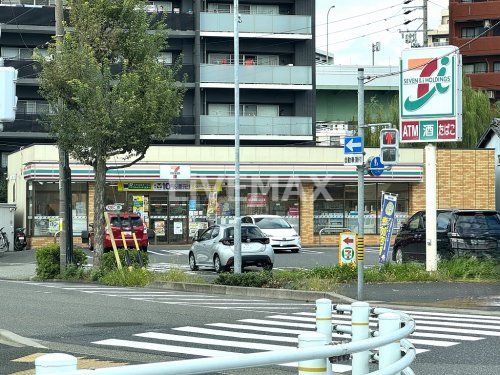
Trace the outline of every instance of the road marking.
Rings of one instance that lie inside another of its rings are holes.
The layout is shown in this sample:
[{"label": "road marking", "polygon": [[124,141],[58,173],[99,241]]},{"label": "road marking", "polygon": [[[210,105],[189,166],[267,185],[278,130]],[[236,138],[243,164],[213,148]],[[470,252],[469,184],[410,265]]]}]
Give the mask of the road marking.
[{"label": "road marking", "polygon": [[145,332],[147,333],[135,334],[134,336],[145,338],[149,338],[170,341],[178,341],[184,343],[191,343],[205,345],[226,346],[238,348],[259,350],[268,351],[290,349],[296,346],[289,346],[269,344],[237,341],[203,338],[193,336],[177,335],[153,332]]},{"label": "road marking", "polygon": [[420,315],[442,316],[447,317],[468,318],[474,318],[490,320],[499,320],[500,316],[477,315],[465,314],[460,314],[444,313],[436,312],[414,311],[405,311],[406,313],[411,315],[413,313]]},{"label": "road marking", "polygon": [[198,327],[187,326],[183,327],[173,328],[173,330],[178,331],[218,336],[237,338],[250,339],[269,341],[287,342],[294,343],[298,343],[298,338],[294,337],[276,336],[264,334],[254,334],[246,332],[230,331],[225,331],[217,329],[213,329]]}]

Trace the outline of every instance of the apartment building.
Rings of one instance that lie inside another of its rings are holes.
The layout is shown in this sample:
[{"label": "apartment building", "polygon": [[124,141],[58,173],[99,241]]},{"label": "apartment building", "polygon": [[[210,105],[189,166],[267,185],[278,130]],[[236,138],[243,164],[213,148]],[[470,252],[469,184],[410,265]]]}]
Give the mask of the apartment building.
[{"label": "apartment building", "polygon": [[461,47],[461,51],[463,58],[463,70],[470,78],[473,87],[486,90],[491,100],[500,100],[500,24],[470,44],[466,44],[500,21],[500,0],[450,0],[449,12],[450,36],[450,44]]},{"label": "apartment building", "polygon": [[435,46],[444,46],[449,44],[449,9],[443,9],[441,12],[441,24],[435,29],[428,31],[428,46],[432,47]]},{"label": "apartment building", "polygon": [[[159,58],[166,64],[171,64],[182,55],[183,63],[180,77],[187,75],[186,92],[181,116],[175,120],[172,134],[166,143],[185,144],[230,144],[234,138],[234,86],[233,62],[240,62],[241,136],[243,144],[302,144],[314,141],[315,105],[315,47],[314,24],[315,2],[308,0],[248,0],[240,2],[240,56],[236,59],[233,53],[233,1],[224,0],[173,0],[169,1],[149,1],[148,12],[164,14],[170,32],[168,47]],[[13,66],[20,70],[17,89],[18,103],[16,122],[2,124],[0,152],[7,153],[33,143],[52,143],[53,139],[37,120],[41,114],[47,113],[50,109],[38,92],[37,76],[40,68],[33,60],[33,52],[36,47],[42,54],[55,32],[54,0],[0,0],[0,50],[6,66]]]}]

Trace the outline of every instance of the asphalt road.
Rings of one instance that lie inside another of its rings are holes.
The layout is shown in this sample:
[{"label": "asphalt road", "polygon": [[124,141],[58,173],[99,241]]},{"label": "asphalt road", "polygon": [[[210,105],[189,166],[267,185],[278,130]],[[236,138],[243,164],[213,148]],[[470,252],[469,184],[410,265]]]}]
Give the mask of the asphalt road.
[{"label": "asphalt road", "polygon": [[[216,295],[203,295],[154,289],[116,288],[97,285],[0,281],[0,313],[2,317],[0,328],[41,341],[49,349],[25,348],[13,348],[0,342],[0,374],[9,374],[33,368],[33,353],[62,351],[83,357],[97,368],[109,361],[116,363],[141,363],[224,355],[294,347],[298,331],[309,331],[314,329],[312,304],[275,300],[250,299]],[[500,366],[496,349],[500,344],[500,314],[492,312],[482,315],[476,312],[417,308],[411,311],[417,322],[417,331],[412,337],[419,352],[413,368],[417,374],[463,374],[488,375],[500,373]],[[224,374],[296,374],[296,367],[273,366],[257,369],[229,371]],[[349,373],[350,363],[346,362],[336,369],[338,373]],[[335,316],[333,320],[348,324],[348,316]]]}]

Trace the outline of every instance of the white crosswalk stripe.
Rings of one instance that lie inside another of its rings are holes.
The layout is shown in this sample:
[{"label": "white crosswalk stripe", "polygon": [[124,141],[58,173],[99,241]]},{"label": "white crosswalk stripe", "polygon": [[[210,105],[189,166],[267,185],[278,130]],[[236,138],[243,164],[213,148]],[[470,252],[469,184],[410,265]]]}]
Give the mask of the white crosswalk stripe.
[{"label": "white crosswalk stripe", "polygon": [[[263,318],[241,319],[233,323],[222,322],[218,323],[208,323],[201,327],[191,326],[175,327],[166,332],[146,332],[134,334],[135,341],[111,339],[94,342],[94,344],[107,346],[166,352],[190,355],[194,358],[201,357],[218,357],[222,355],[231,355],[270,350],[276,350],[297,347],[298,335],[316,330],[314,312],[296,312],[288,314],[273,314]],[[500,325],[497,317],[484,315],[449,314],[437,317],[426,311],[408,311],[410,315],[418,316],[417,323],[417,330],[408,338],[416,347],[419,354],[428,352],[435,348],[443,349],[467,342],[482,340],[489,336],[497,336],[500,332]],[[333,315],[332,322],[346,325],[350,325],[350,315]],[[351,367],[346,364],[334,364],[334,373],[344,373],[350,371]],[[350,339],[350,335],[333,333],[332,338],[333,342],[345,341]],[[372,318],[370,323],[371,327],[376,327],[376,319]],[[295,362],[281,365],[284,366],[298,366]],[[459,319],[466,319],[463,323]]]}]

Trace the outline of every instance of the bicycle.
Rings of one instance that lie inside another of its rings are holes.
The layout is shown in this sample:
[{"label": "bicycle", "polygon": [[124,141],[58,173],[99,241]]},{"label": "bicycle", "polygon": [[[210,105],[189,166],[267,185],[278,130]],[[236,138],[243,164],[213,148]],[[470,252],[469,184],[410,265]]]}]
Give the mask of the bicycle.
[{"label": "bicycle", "polygon": [[4,227],[0,228],[0,252],[5,252],[9,250],[9,245],[10,247],[9,241],[7,237],[7,234],[3,231]]}]

